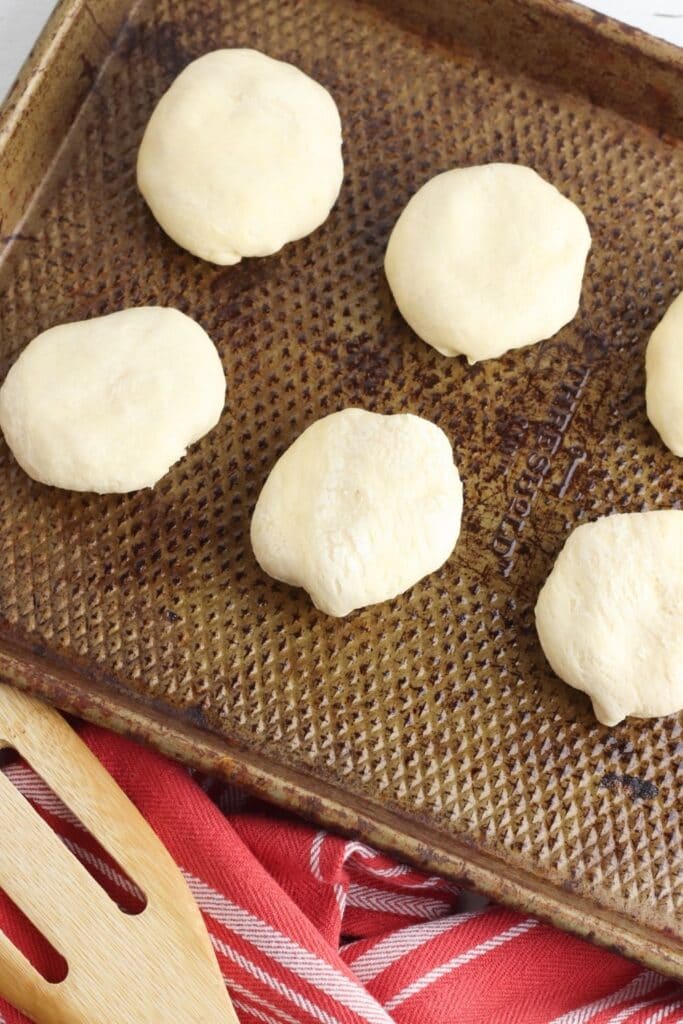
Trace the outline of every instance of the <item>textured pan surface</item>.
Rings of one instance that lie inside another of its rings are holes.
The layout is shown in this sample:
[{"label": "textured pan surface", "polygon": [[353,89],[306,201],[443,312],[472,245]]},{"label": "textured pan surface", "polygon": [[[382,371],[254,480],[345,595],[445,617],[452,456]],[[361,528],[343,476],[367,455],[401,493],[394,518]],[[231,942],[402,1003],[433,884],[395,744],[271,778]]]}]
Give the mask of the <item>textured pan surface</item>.
[{"label": "textured pan surface", "polygon": [[[538,66],[551,78],[554,57],[541,44],[555,14],[545,3],[529,4],[528,54],[511,30],[509,67],[418,28],[396,16],[349,0],[163,0],[142,3],[123,28],[98,78],[91,57],[116,27],[112,2],[87,5],[111,23],[94,27],[81,74],[95,82],[40,198],[0,266],[1,374],[38,330],[145,302],[177,306],[198,319],[220,348],[229,387],[222,424],[152,491],[108,498],[64,493],[31,482],[0,446],[0,673],[90,717],[129,729],[176,754],[224,772],[328,823],[348,828],[683,977],[682,716],[606,729],[595,721],[588,700],[554,678],[539,649],[531,615],[537,592],[571,528],[605,512],[681,505],[683,469],[661,444],[645,416],[643,355],[646,339],[679,287],[683,150],[673,131],[678,115],[663,86],[643,86],[643,118],[662,112],[656,129],[518,72],[539,46]],[[344,123],[346,176],[338,206],[322,229],[271,258],[218,269],[182,253],[158,228],[135,189],[134,164],[141,133],[157,98],[188,60],[218,46],[253,46],[299,65],[331,89]],[[397,600],[337,622],[316,612],[305,595],[266,579],[251,554],[248,535],[251,510],[270,467],[301,430],[321,415],[351,405],[387,412],[409,411],[434,419],[451,437],[465,486],[465,524],[455,553],[443,569]],[[402,323],[382,274],[382,258],[389,231],[409,195],[430,176],[451,166],[504,159],[532,165],[584,208],[593,234],[580,315],[552,341],[472,368],[428,349]],[[593,96],[600,99],[602,62],[606,102],[632,65],[658,72],[633,36],[633,55],[599,42],[587,20],[577,36]],[[501,2],[456,5],[480,20],[482,41],[500,32]],[[0,235],[16,232],[6,208]],[[65,90],[66,74],[45,86]]]}]

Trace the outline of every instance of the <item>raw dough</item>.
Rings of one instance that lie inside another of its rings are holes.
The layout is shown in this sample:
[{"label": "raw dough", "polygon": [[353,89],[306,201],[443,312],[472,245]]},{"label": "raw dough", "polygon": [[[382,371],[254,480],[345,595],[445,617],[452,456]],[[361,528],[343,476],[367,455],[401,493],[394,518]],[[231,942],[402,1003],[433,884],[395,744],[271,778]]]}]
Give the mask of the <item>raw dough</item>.
[{"label": "raw dough", "polygon": [[646,359],[647,384],[646,391],[647,415],[664,442],[675,455],[683,457],[683,292],[674,301],[652,335],[647,348]]},{"label": "raw dough", "polygon": [[449,440],[437,425],[411,414],[381,415],[353,408],[327,416],[306,429],[274,466],[258,499],[251,525],[252,548],[260,565],[272,577],[307,590],[317,608],[333,616],[343,616],[358,608],[393,598],[442,565],[451,554],[459,534],[462,510],[462,487]]},{"label": "raw dough", "polygon": [[578,527],[569,537],[541,591],[536,607],[536,623],[541,645],[554,671],[566,682],[590,695],[597,718],[606,725],[615,725],[628,715],[644,718],[672,714],[683,708],[683,510],[663,510],[612,515]]},{"label": "raw dough", "polygon": [[307,235],[325,221],[339,193],[343,176],[340,117],[334,101],[325,88],[291,65],[250,49],[225,49],[208,53],[187,66],[160,100],[148,124],[139,152],[137,168],[138,186],[161,226],[177,243],[196,255],[220,265],[237,264],[243,256],[265,256],[276,252],[287,243]]},{"label": "raw dough", "polygon": [[219,355],[210,338],[196,322],[175,309],[142,306],[102,317],[53,327],[32,340],[10,370],[0,392],[0,426],[17,461],[31,477],[44,483],[77,491],[124,492],[152,486],[184,454],[187,447],[208,432],[219,420],[225,399],[225,379]]},{"label": "raw dough", "polygon": [[588,226],[580,209],[529,167],[507,164],[492,164],[448,171],[429,180],[409,201],[392,231],[385,257],[385,274],[402,315],[422,339],[446,356],[465,354],[470,364],[548,338],[570,321],[577,312],[585,263],[591,240]]}]

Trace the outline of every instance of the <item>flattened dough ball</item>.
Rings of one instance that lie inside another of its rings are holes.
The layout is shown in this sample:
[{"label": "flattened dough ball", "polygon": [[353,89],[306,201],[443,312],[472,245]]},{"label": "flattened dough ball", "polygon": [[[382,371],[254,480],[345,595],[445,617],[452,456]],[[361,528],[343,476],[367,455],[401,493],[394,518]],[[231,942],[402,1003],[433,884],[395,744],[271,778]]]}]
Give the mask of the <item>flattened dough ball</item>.
[{"label": "flattened dough ball", "polygon": [[341,124],[336,104],[325,88],[295,67],[250,49],[223,49],[206,54],[187,66],[160,100],[149,121],[139,151],[137,167],[138,186],[160,225],[177,243],[199,257],[220,265],[236,264],[244,257],[274,254],[287,243],[306,236],[325,221],[338,196],[343,176]]},{"label": "flattened dough ball", "polygon": [[393,296],[403,316],[419,337],[446,356],[465,355],[471,364],[549,338],[574,317],[578,309],[585,263],[591,240],[588,226],[580,209],[529,167],[501,163],[450,170],[431,179],[409,200],[390,236],[385,258],[385,271]]},{"label": "flattened dough ball", "polygon": [[62,488],[102,493],[131,491],[153,486],[184,453],[187,447],[208,432],[218,421],[225,401],[225,378],[218,352],[205,331],[194,321],[175,309],[156,307],[131,308],[102,317],[53,327],[33,339],[15,362],[0,390],[0,426],[17,461],[33,479]]},{"label": "flattened dough ball", "polygon": [[567,540],[539,596],[536,608],[536,626],[543,650],[554,671],[561,679],[590,696],[596,716],[605,725],[615,725],[628,715],[643,718],[673,714],[683,707],[683,510],[660,510],[648,512],[611,515],[577,527]]},{"label": "flattened dough ball", "polygon": [[251,539],[255,555],[263,570],[277,579],[307,590],[317,608],[333,616],[343,616],[358,608],[392,599],[446,562],[459,536],[462,508],[462,487],[448,438],[436,424],[410,414],[382,415],[352,408],[326,416],[306,429],[274,466],[258,499],[251,525]]},{"label": "flattened dough ball", "polygon": [[676,456],[683,457],[683,292],[674,301],[650,338],[646,354],[646,372],[647,376],[646,397],[648,417],[666,445]]}]

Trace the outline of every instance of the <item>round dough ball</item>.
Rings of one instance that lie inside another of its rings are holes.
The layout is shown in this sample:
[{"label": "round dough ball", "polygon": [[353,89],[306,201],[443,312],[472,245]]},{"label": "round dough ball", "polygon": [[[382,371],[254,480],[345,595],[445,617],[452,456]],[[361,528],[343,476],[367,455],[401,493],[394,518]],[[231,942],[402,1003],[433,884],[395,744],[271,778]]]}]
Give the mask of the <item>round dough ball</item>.
[{"label": "round dough ball", "polygon": [[137,167],[138,186],[160,225],[177,243],[199,257],[220,265],[236,264],[245,256],[265,256],[276,252],[287,243],[308,235],[325,221],[338,196],[342,182],[341,123],[336,104],[326,89],[295,67],[250,49],[225,49],[208,53],[185,68],[160,100],[149,121],[139,151]]},{"label": "round dough ball", "polygon": [[274,466],[258,499],[251,524],[251,541],[259,565],[272,577],[307,590],[317,608],[333,616],[343,616],[360,607],[389,600],[441,566],[451,554],[459,534],[462,510],[462,487],[449,440],[438,426],[413,414],[380,415],[353,408],[329,415],[306,429]]},{"label": "round dough ball", "polygon": [[672,304],[650,338],[646,354],[646,371],[647,375],[646,398],[648,418],[658,432],[663,441],[676,456],[683,457],[683,292]]},{"label": "round dough ball", "polygon": [[153,486],[184,453],[187,447],[208,432],[219,421],[225,398],[225,378],[218,352],[207,334],[196,322],[175,309],[155,307],[132,308],[98,318],[55,326],[34,338],[12,366],[0,390],[0,426],[18,463],[35,480],[67,489],[102,493],[125,492]]},{"label": "round dough ball", "polygon": [[583,272],[591,241],[588,226],[580,209],[530,168],[511,164],[491,164],[447,171],[431,179],[409,200],[390,236],[385,259],[386,276],[400,312],[416,333],[426,342],[446,356],[464,354],[471,364],[550,337],[574,317],[579,305]]},{"label": "round dough ball", "polygon": [[628,715],[643,718],[673,714],[683,708],[683,510],[664,510],[613,515],[579,526],[568,539],[540,593],[536,607],[536,626],[543,650],[555,673],[570,685],[589,694],[597,718],[606,725],[615,725]]}]

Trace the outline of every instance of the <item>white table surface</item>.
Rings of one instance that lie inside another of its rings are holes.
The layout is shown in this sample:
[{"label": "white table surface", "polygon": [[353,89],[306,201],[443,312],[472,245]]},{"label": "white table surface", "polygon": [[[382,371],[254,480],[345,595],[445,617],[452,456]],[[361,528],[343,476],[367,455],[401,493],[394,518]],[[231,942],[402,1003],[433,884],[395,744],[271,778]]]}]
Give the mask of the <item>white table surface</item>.
[{"label": "white table surface", "polygon": [[[0,0],[0,99],[5,95],[37,36],[54,4],[54,0]],[[683,46],[683,0],[592,0],[587,5]]]}]

